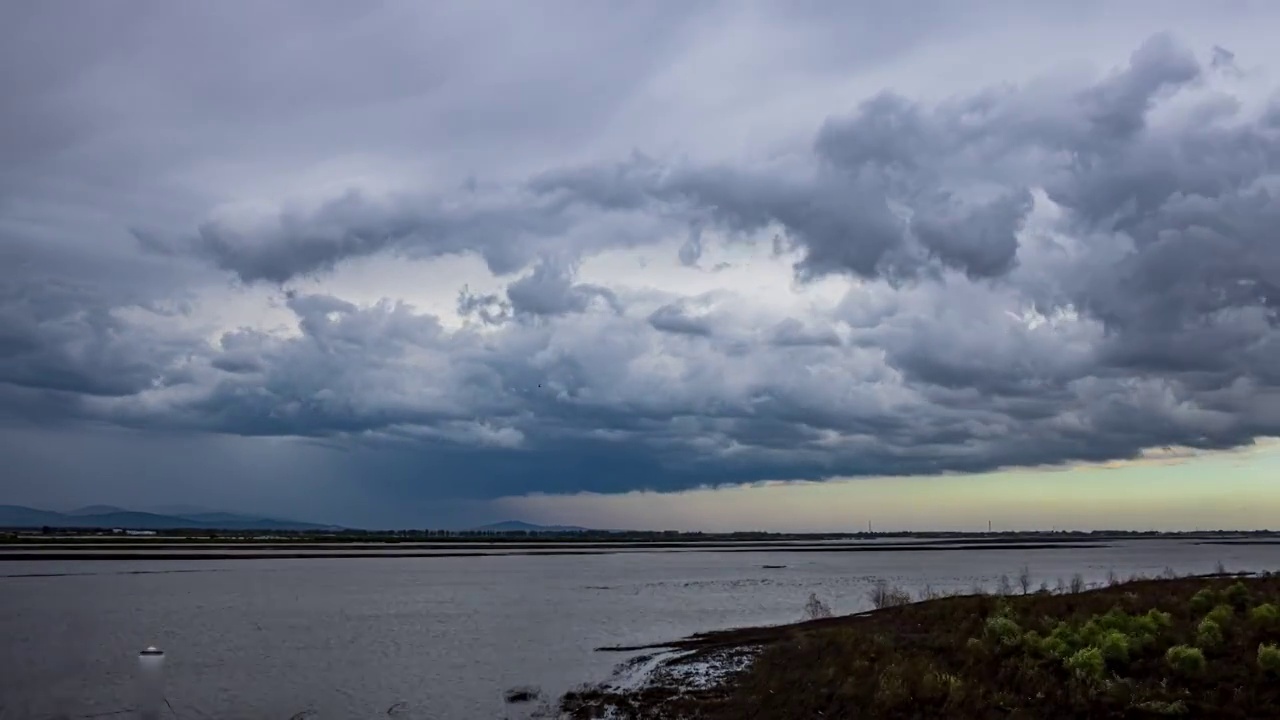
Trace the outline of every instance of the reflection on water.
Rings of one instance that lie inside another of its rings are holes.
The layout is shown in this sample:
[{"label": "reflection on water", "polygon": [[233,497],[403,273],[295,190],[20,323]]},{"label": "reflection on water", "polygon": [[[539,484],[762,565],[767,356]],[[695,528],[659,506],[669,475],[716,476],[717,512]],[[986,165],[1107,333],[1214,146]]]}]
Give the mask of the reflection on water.
[{"label": "reflection on water", "polygon": [[1234,571],[1280,568],[1280,546],[1197,545],[1183,540],[1120,541],[1106,548],[907,553],[700,552],[508,557],[165,561],[6,562],[0,568],[0,635],[0,718],[76,717],[119,710],[133,705],[137,651],[150,644],[166,650],[166,695],[179,717],[256,718],[376,718],[499,718],[509,713],[503,691],[516,686],[536,686],[552,699],[578,683],[605,678],[626,657],[592,652],[598,646],[646,644],[706,630],[799,620],[811,592],[839,614],[867,609],[867,591],[882,577],[916,591],[997,587],[1000,576],[1029,566],[1036,585],[1081,573],[1092,583],[1115,575],[1211,572],[1219,561]]}]

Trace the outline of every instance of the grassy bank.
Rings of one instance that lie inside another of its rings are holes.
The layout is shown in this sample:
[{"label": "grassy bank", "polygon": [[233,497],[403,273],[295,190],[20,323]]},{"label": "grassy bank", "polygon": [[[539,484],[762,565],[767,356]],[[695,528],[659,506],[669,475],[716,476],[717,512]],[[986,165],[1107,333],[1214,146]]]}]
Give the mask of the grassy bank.
[{"label": "grassy bank", "polygon": [[[1150,718],[1163,717],[1280,718],[1280,577],[1145,579],[1078,593],[1033,592],[1025,595],[948,597],[888,608],[862,615],[818,620],[785,627],[748,629],[703,635],[668,646],[679,653],[644,688],[623,692],[591,687],[565,696],[562,708],[572,717],[755,719],[840,718]],[[707,683],[704,667],[743,665]]]}]

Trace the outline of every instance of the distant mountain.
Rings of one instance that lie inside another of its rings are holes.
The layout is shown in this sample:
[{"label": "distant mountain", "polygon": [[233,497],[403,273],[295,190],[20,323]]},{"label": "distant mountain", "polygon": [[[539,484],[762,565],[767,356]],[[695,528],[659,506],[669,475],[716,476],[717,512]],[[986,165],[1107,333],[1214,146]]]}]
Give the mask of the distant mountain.
[{"label": "distant mountain", "polygon": [[129,512],[127,509],[115,506],[107,505],[91,505],[64,513],[73,516],[82,516],[101,515],[114,513]]},{"label": "distant mountain", "polygon": [[169,515],[185,517],[206,513],[220,512],[220,510],[197,505],[179,504],[170,504],[166,505],[143,506],[134,508],[141,511],[164,515]]},{"label": "distant mountain", "polygon": [[515,520],[494,523],[472,528],[475,530],[493,532],[519,532],[542,533],[589,532],[588,528],[573,526],[545,526]]},{"label": "distant mountain", "polygon": [[46,525],[55,526],[68,520],[71,516],[60,513],[35,509],[27,507],[10,505],[0,505],[0,527],[40,527]]},{"label": "distant mountain", "polygon": [[340,529],[333,526],[319,524],[218,512],[201,513],[187,516],[132,511],[110,506],[91,506],[68,513],[61,513],[20,506],[0,505],[0,527],[15,528],[51,527],[62,528],[89,528],[143,530],[191,529],[259,531],[318,531]]}]

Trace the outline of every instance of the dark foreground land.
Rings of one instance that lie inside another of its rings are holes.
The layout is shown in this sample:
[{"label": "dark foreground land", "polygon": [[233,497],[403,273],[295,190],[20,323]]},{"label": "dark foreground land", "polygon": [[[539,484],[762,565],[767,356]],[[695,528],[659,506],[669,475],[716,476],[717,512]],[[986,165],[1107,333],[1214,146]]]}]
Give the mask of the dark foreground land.
[{"label": "dark foreground land", "polygon": [[661,648],[673,655],[657,667],[649,683],[637,689],[585,688],[564,697],[561,708],[571,717],[742,719],[875,718],[1280,718],[1280,577],[1211,577],[1136,581],[1073,594],[1036,593],[1014,596],[969,596],[935,599],[851,616],[816,620],[789,626],[735,630],[697,636]]}]

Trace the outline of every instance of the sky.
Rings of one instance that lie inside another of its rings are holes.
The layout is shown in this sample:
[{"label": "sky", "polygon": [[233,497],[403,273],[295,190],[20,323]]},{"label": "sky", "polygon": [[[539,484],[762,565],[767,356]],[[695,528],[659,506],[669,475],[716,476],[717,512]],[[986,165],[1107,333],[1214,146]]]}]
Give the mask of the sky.
[{"label": "sky", "polygon": [[507,518],[608,527],[807,530],[1035,527],[1266,527],[1280,510],[1280,248],[1280,61],[1272,37],[1280,5],[1262,0],[1093,2],[681,2],[223,2],[48,0],[0,7],[0,502],[41,506],[190,504],[368,527],[456,527]]}]

